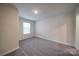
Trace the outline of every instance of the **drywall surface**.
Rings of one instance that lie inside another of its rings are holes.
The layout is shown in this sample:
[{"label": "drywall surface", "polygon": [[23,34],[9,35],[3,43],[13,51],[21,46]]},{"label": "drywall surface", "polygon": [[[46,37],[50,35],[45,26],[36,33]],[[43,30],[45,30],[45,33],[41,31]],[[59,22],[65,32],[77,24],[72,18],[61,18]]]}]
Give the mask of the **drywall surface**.
[{"label": "drywall surface", "polygon": [[18,12],[16,8],[14,8],[16,7],[11,4],[0,4],[0,55],[3,55],[13,50],[14,49],[18,48],[19,46],[19,39],[21,39],[19,29],[19,23]]},{"label": "drywall surface", "polygon": [[[22,39],[25,39],[35,36],[35,22],[21,17],[19,18],[20,22],[20,26]],[[25,34],[23,34],[23,22],[26,22],[31,24],[31,33]]]},{"label": "drywall surface", "polygon": [[53,17],[51,18],[53,19],[45,19],[37,21],[36,22],[36,36],[49,40],[54,41],[65,44],[73,46],[74,45],[73,32],[73,20],[72,22],[74,15],[73,13],[67,13],[65,14],[60,14]]},{"label": "drywall surface", "polygon": [[75,39],[76,37],[75,44],[76,48],[79,49],[79,7],[78,7],[75,12],[76,20],[76,36]]}]

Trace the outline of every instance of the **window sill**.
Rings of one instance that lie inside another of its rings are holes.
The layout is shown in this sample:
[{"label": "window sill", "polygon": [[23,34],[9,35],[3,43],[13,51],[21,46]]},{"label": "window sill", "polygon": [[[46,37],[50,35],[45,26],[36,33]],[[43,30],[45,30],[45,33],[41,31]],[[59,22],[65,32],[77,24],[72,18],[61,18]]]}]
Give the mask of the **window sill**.
[{"label": "window sill", "polygon": [[32,33],[25,33],[27,34],[22,34],[24,35],[28,35]]}]

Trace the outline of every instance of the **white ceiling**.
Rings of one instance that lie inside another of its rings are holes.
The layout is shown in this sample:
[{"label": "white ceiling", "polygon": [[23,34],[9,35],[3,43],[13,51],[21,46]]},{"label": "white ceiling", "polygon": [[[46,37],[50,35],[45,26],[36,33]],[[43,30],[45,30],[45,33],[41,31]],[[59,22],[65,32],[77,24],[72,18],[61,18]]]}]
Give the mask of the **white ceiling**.
[{"label": "white ceiling", "polygon": [[[31,3],[33,4],[29,3],[31,4],[27,3],[19,3],[15,4],[19,11],[20,17],[21,17],[31,20],[37,20],[44,19],[51,18],[56,15],[65,13],[74,12],[75,10],[78,6],[78,4],[72,3],[74,4],[69,3],[71,4],[60,4],[56,3],[58,4],[54,3],[50,3],[46,4],[46,3],[41,4],[43,3],[39,4],[41,3],[36,4],[38,3],[35,4]],[[33,12],[34,10],[38,10],[39,12],[39,13],[35,15]]]}]

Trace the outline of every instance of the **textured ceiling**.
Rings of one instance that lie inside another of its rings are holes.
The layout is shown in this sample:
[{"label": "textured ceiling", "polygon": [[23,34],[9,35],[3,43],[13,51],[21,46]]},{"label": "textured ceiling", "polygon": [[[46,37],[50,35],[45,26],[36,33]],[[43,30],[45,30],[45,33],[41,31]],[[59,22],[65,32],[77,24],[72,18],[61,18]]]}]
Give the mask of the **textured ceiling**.
[{"label": "textured ceiling", "polygon": [[[41,3],[36,4],[38,3],[35,4],[31,3],[33,4],[29,3],[31,4],[27,3],[16,3],[18,4],[13,4],[18,8],[20,17],[21,17],[31,20],[37,20],[50,18],[55,17],[53,16],[57,15],[65,13],[68,13],[76,11],[75,10],[78,6],[78,4],[72,3],[74,4],[69,3],[71,4],[60,4],[56,3],[58,4],[54,3],[50,3],[46,4],[46,3],[41,4],[43,3],[39,4]],[[38,10],[39,12],[39,13],[35,15],[33,12],[33,10]]]}]

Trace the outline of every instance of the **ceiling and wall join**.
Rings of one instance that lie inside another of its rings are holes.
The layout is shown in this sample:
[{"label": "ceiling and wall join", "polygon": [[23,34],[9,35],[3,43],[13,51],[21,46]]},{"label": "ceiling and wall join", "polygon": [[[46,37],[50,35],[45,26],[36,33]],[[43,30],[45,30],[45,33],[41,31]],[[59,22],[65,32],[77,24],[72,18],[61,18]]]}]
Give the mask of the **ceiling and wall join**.
[{"label": "ceiling and wall join", "polygon": [[[19,14],[19,16],[27,19],[35,21],[43,19],[41,20],[46,19],[48,18],[51,19],[55,16],[58,15],[65,13],[70,13],[74,12],[76,8],[77,8],[79,4],[75,3],[69,3],[71,4],[65,3],[66,4],[62,3],[46,3],[48,4],[44,3],[20,3],[16,4],[13,4],[18,8],[20,16]],[[33,14],[34,10],[38,10],[39,13],[38,14],[34,14],[34,12]]]}]

